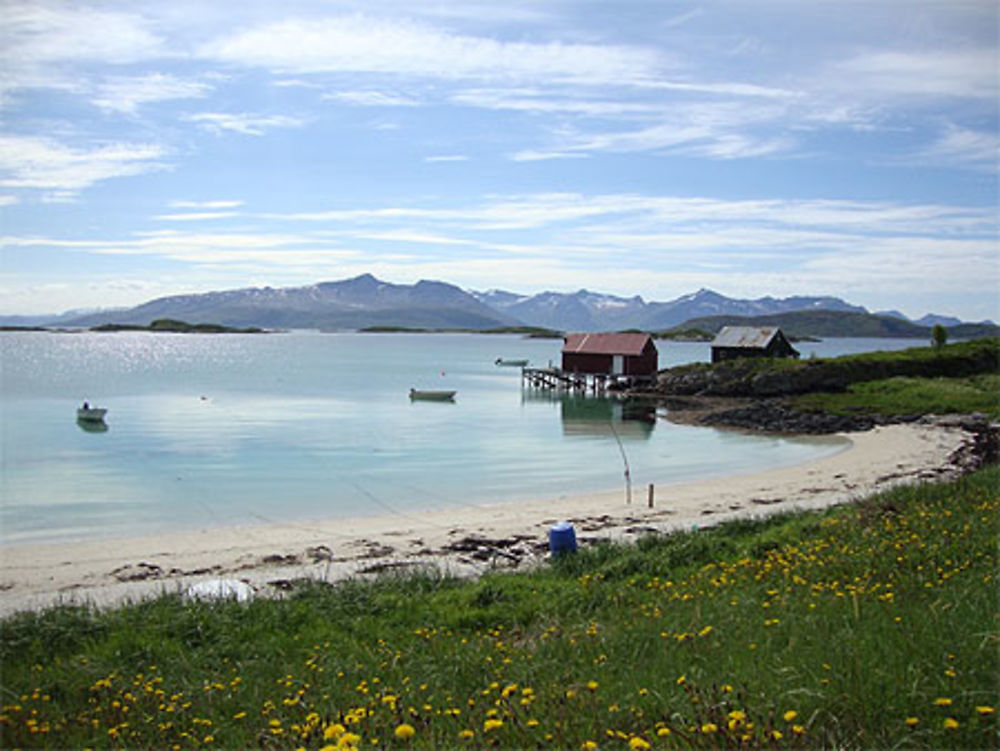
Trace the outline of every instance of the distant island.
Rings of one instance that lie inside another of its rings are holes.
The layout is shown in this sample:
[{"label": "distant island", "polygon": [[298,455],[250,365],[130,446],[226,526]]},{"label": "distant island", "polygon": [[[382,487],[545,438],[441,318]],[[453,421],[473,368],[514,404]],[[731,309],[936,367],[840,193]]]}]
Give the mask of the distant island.
[{"label": "distant island", "polygon": [[146,325],[109,323],[91,327],[88,331],[103,333],[133,331],[163,333],[172,333],[249,334],[266,333],[264,329],[256,327],[239,328],[210,323],[203,323],[191,324],[184,321],[172,319],[157,319]]}]

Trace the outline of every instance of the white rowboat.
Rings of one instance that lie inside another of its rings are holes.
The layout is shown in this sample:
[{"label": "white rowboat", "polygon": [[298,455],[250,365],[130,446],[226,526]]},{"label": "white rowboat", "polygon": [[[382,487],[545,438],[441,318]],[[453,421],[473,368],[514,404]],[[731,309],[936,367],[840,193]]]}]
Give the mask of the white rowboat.
[{"label": "white rowboat", "polygon": [[81,407],[77,409],[77,419],[86,422],[103,422],[107,409],[103,408]]},{"label": "white rowboat", "polygon": [[457,391],[433,390],[417,390],[411,388],[409,394],[410,400],[439,401],[453,401]]}]

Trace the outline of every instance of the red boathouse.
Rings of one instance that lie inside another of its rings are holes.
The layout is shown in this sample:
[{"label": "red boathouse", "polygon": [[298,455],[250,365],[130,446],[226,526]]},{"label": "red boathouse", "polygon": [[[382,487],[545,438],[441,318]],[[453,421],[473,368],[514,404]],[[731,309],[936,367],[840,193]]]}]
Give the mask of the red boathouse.
[{"label": "red boathouse", "polygon": [[651,336],[644,333],[577,333],[566,336],[562,353],[562,371],[567,374],[577,374],[621,378],[626,381],[651,380],[655,378],[658,370],[658,352]]}]

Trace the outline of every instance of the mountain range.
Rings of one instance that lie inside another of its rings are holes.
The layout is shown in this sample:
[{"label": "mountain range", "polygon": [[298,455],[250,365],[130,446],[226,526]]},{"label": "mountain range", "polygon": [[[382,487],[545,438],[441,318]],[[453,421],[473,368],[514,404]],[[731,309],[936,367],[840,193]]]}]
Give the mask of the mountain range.
[{"label": "mountain range", "polygon": [[[565,331],[666,330],[694,319],[773,316],[803,311],[825,311],[871,316],[868,309],[831,296],[778,298],[734,299],[706,289],[665,302],[645,301],[641,296],[622,297],[583,290],[573,293],[545,292],[528,296],[497,290],[482,292],[468,291],[440,281],[421,281],[412,285],[391,284],[366,273],[355,278],[300,287],[243,289],[162,297],[132,308],[69,313],[40,320],[32,318],[29,323],[81,327],[112,323],[146,325],[157,319],[168,318],[197,323],[207,322],[237,327],[355,329],[377,326],[390,327],[479,330],[524,325]],[[956,325],[957,319],[928,315],[916,323],[892,310],[878,316],[915,323],[918,330],[934,323]],[[18,316],[16,320],[0,319],[0,325],[27,325],[28,318]]]}]

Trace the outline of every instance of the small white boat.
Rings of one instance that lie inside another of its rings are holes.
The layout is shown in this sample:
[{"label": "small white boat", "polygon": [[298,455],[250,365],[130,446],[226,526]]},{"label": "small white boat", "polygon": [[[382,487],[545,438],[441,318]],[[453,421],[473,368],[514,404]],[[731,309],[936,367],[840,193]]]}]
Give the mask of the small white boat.
[{"label": "small white boat", "polygon": [[518,359],[510,360],[502,358],[496,358],[495,365],[503,367],[526,367],[530,361],[526,359]]},{"label": "small white boat", "polygon": [[419,390],[410,388],[409,397],[412,400],[437,401],[453,401],[457,391],[437,390]]},{"label": "small white boat", "polygon": [[108,409],[104,408],[94,408],[85,403],[83,406],[77,409],[77,419],[86,422],[103,422]]}]

